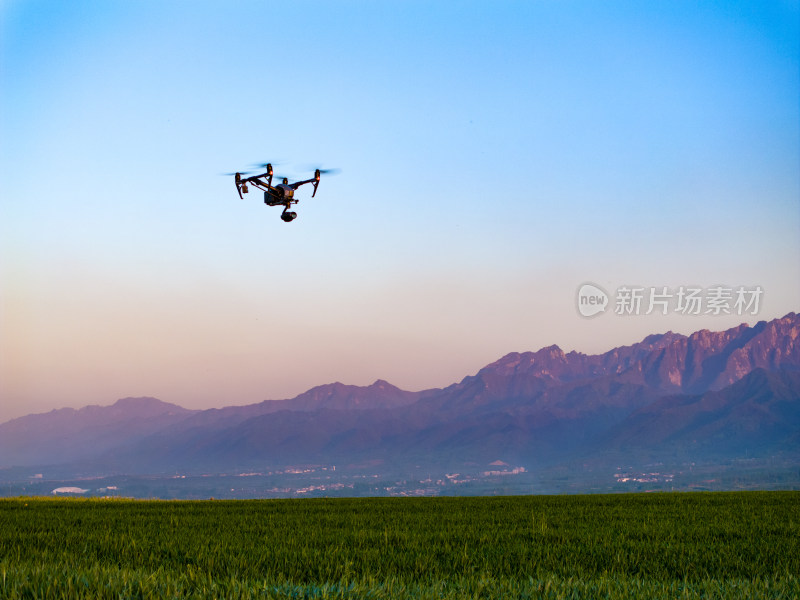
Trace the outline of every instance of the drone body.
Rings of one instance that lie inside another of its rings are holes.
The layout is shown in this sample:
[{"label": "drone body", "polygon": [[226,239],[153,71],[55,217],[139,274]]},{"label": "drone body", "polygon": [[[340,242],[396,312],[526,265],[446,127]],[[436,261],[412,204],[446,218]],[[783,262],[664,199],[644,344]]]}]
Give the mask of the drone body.
[{"label": "drone body", "polygon": [[294,197],[294,193],[301,186],[311,182],[314,189],[312,197],[316,194],[322,173],[333,172],[316,169],[313,178],[289,184],[288,178],[282,178],[282,183],[272,186],[273,170],[271,163],[258,166],[265,167],[267,172],[257,175],[245,177],[246,173],[235,173],[235,184],[240,197],[249,192],[247,185],[251,185],[263,191],[265,204],[269,206],[284,206],[281,218],[284,222],[290,222],[297,217],[297,213],[289,210],[293,204],[297,204],[299,200]]}]

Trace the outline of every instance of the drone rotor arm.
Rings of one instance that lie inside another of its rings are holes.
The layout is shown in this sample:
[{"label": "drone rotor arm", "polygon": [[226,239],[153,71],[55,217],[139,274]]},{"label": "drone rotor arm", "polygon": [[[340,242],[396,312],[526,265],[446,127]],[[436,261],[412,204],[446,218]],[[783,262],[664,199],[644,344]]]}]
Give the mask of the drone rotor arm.
[{"label": "drone rotor arm", "polygon": [[239,195],[240,199],[243,199],[242,192],[242,173],[237,172],[232,174],[234,175],[234,180],[238,195]]},{"label": "drone rotor arm", "polygon": [[242,183],[248,183],[256,187],[265,191],[271,187],[271,175],[268,181],[264,181],[260,178],[264,175],[255,175],[257,176],[252,176],[245,179],[242,179]]},{"label": "drone rotor arm", "polygon": [[305,180],[297,182],[294,183],[290,185],[292,189],[296,190],[301,186],[305,184],[314,182],[316,180],[312,178],[312,179]]}]

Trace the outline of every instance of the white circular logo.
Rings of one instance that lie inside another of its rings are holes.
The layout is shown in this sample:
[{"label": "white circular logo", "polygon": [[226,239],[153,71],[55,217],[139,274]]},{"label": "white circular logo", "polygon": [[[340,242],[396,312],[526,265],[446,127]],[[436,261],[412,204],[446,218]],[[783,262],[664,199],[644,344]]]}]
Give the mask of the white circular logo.
[{"label": "white circular logo", "polygon": [[587,283],[580,286],[577,296],[577,307],[580,314],[585,317],[592,317],[605,311],[609,301],[607,293],[601,288],[595,284]]}]

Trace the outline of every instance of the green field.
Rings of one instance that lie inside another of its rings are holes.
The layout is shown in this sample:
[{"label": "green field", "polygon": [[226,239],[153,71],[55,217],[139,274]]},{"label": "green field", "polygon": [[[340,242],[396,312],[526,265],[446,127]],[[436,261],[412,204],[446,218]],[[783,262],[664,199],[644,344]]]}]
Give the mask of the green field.
[{"label": "green field", "polygon": [[800,595],[800,492],[740,492],[718,493],[458,498],[412,498],[205,501],[154,501],[20,498],[0,500],[0,598],[143,598],[156,597],[231,598],[796,598]]}]

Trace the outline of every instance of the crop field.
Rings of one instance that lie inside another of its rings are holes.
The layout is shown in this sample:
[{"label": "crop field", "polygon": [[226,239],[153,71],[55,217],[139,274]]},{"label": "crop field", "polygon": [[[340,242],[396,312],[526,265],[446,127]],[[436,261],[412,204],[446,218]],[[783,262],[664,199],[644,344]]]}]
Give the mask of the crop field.
[{"label": "crop field", "polygon": [[798,492],[717,493],[506,497],[181,501],[21,498],[0,500],[0,598],[633,598],[800,598],[800,496]]}]

